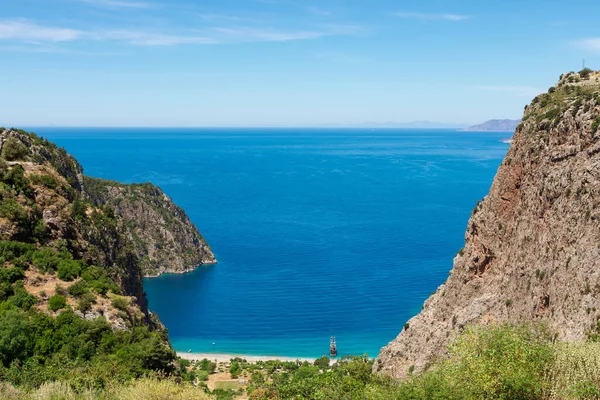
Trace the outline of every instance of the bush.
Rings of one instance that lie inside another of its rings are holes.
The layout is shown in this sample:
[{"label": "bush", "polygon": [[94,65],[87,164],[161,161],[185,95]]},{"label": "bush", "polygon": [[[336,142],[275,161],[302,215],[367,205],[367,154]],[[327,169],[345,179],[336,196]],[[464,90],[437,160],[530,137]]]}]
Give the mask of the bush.
[{"label": "bush", "polygon": [[7,300],[16,307],[20,308],[26,311],[30,309],[34,305],[37,303],[37,298],[27,292],[23,285],[24,284],[20,281],[13,285],[13,290],[14,294]]},{"label": "bush", "polygon": [[209,373],[207,371],[201,370],[197,372],[197,379],[200,381],[208,381],[209,377]]},{"label": "bush", "polygon": [[4,160],[0,158],[0,181],[3,181],[5,178],[9,170],[9,166],[7,162]]},{"label": "bush", "polygon": [[58,274],[59,279],[66,281],[72,281],[80,275],[81,271],[81,266],[80,262],[73,260],[62,260],[57,268]]},{"label": "bush", "polygon": [[200,361],[199,366],[200,369],[206,371],[210,374],[214,373],[216,369],[217,365],[213,362],[207,359],[204,359]]},{"label": "bush", "polygon": [[58,283],[55,287],[55,293],[59,295],[66,296],[68,293],[69,295],[69,290],[68,290],[63,286],[59,284]]},{"label": "bush", "polygon": [[55,295],[51,297],[50,298],[48,302],[48,308],[52,311],[54,312],[60,309],[62,309],[66,307],[67,303],[66,304],[66,299],[64,296],[60,295]]},{"label": "bush", "polygon": [[230,369],[231,378],[235,379],[236,378],[238,377],[242,370],[241,369],[239,362],[235,361],[234,360],[231,364]]},{"label": "bush", "polygon": [[74,220],[83,220],[87,219],[87,213],[86,215],[87,207],[88,207],[87,203],[79,199],[76,199],[73,203],[72,205],[71,216]]},{"label": "bush", "polygon": [[7,160],[10,161],[24,160],[28,156],[29,151],[25,145],[19,140],[11,136],[4,144],[2,151],[2,157]]},{"label": "bush", "polygon": [[314,365],[318,367],[318,368],[322,370],[326,370],[329,369],[330,365],[330,358],[325,355],[322,356],[314,361]]},{"label": "bush", "polygon": [[580,71],[579,72],[579,76],[580,74],[581,78],[585,79],[589,78],[589,77],[593,71],[592,70],[588,68],[585,68]]},{"label": "bush", "polygon": [[78,310],[84,313],[86,313],[91,310],[92,304],[94,304],[95,300],[94,296],[89,293],[80,298],[78,302],[77,307]]},{"label": "bush", "polygon": [[68,292],[71,296],[77,297],[81,297],[85,294],[89,293],[88,285],[85,281],[81,280],[69,287]]},{"label": "bush", "polygon": [[0,362],[7,368],[14,359],[24,359],[31,350],[31,338],[29,334],[30,326],[27,318],[24,312],[16,310],[0,311]]},{"label": "bush", "polygon": [[412,378],[409,382],[401,387],[401,398],[417,398],[421,395],[425,398],[474,399],[539,399],[549,386],[545,377],[553,356],[550,334],[540,325],[523,326],[497,325],[488,327],[475,326],[467,329],[449,349],[450,358],[430,371]]},{"label": "bush", "polygon": [[49,175],[44,175],[32,174],[29,176],[29,180],[33,183],[36,184],[40,184],[48,188],[55,190],[58,186],[58,181],[53,176]]},{"label": "bush", "polygon": [[122,311],[128,311],[129,304],[129,300],[125,297],[117,296],[112,300],[111,305],[115,308]]}]

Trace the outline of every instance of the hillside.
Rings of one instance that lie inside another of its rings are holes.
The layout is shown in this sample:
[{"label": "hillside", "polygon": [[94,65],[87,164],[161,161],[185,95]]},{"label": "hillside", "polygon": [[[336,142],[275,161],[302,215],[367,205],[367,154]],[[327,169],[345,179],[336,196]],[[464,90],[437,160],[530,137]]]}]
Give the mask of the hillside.
[{"label": "hillside", "polygon": [[[63,149],[46,140],[25,131],[0,129],[0,380],[35,388],[46,381],[75,379],[74,385],[102,387],[109,382],[124,382],[158,370],[167,375],[176,372],[175,355],[168,341],[166,331],[156,316],[149,312],[142,284],[143,273],[158,273],[199,264],[204,261],[213,261],[212,254],[183,211],[158,189],[150,185],[129,186],[86,178],[78,162]],[[113,198],[105,196],[111,191],[118,191]],[[166,258],[171,262],[165,267],[160,265]]]},{"label": "hillside", "polygon": [[373,370],[395,377],[404,377],[410,372],[424,370],[446,352],[446,346],[468,325],[505,321],[513,323],[537,320],[545,321],[561,340],[580,341],[588,338],[595,339],[600,333],[600,140],[600,73],[588,71],[561,76],[560,82],[546,93],[535,98],[525,110],[523,121],[516,129],[512,144],[498,171],[488,195],[475,206],[467,227],[464,248],[458,252],[448,279],[425,303],[421,312],[410,320],[397,338],[381,350]]},{"label": "hillside", "polygon": [[521,121],[520,120],[498,119],[493,119],[485,122],[481,124],[476,125],[466,128],[462,129],[462,131],[478,132],[514,132],[516,128]]}]

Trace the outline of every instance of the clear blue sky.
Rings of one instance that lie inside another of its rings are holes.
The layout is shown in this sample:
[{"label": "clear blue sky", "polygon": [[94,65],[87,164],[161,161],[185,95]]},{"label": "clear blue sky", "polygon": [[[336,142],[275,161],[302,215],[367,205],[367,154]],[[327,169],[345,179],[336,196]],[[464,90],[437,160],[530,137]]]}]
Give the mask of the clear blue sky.
[{"label": "clear blue sky", "polygon": [[419,1],[369,0],[0,0],[0,125],[30,126],[41,125],[80,126],[296,126],[335,123],[350,124],[368,121],[400,121],[427,120],[460,123],[480,122],[490,118],[519,118],[523,107],[537,92],[546,91],[564,71],[579,70],[584,57],[590,67],[600,67],[600,1],[582,0],[573,3],[551,0],[423,0]]}]

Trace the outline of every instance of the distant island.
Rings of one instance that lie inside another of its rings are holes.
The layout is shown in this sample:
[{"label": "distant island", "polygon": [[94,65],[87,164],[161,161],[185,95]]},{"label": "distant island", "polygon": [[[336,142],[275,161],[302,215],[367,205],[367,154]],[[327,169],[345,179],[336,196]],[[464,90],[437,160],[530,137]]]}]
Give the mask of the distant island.
[{"label": "distant island", "polygon": [[399,122],[393,121],[367,121],[360,123],[349,124],[333,123],[324,125],[321,127],[330,128],[358,128],[387,129],[459,129],[463,128],[468,124],[451,123],[439,122],[422,120],[422,121]]},{"label": "distant island", "polygon": [[498,119],[493,119],[485,122],[481,124],[476,125],[466,128],[462,129],[462,131],[476,132],[515,132],[516,128],[521,121],[520,120]]}]

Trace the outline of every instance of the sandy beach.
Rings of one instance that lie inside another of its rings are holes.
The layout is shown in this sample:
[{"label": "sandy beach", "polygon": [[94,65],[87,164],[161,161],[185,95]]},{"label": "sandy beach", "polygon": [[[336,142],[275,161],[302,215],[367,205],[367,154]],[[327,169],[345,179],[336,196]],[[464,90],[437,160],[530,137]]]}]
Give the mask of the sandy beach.
[{"label": "sandy beach", "polygon": [[286,361],[302,361],[314,362],[315,358],[286,357],[282,356],[272,356],[250,355],[207,353],[195,353],[177,352],[177,355],[183,359],[194,361],[205,359],[218,362],[229,362],[233,358],[239,358],[244,359],[251,363],[262,361],[271,361],[275,360]]}]

